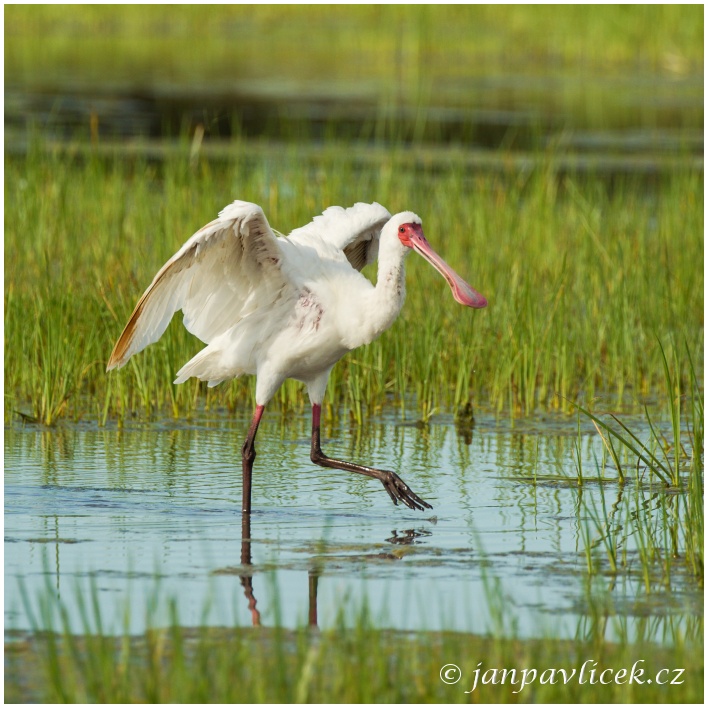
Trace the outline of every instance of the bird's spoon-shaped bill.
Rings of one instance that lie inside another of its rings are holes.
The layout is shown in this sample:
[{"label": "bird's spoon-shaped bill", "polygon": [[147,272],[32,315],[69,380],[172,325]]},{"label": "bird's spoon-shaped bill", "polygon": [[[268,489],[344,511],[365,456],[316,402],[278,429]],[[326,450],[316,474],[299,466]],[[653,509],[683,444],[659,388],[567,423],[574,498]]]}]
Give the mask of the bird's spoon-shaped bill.
[{"label": "bird's spoon-shaped bill", "polygon": [[425,238],[421,230],[409,234],[410,242],[414,250],[422,256],[436,268],[446,279],[457,302],[466,306],[474,308],[483,308],[487,306],[487,299],[475,290],[454,271],[433,249]]}]

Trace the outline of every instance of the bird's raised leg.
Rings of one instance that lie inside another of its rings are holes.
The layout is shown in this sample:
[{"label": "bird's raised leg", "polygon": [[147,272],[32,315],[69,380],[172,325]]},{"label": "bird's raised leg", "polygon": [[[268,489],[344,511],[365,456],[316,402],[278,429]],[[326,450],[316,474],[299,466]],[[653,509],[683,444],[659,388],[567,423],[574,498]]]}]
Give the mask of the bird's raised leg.
[{"label": "bird's raised leg", "polygon": [[374,468],[327,457],[321,450],[320,437],[320,426],[321,404],[313,404],[312,427],[311,458],[312,462],[324,467],[340,469],[368,476],[380,480],[395,505],[400,501],[410,508],[418,510],[431,509],[432,506],[417,496],[403,481],[398,475],[393,472]]},{"label": "bird's raised leg", "polygon": [[264,409],[264,405],[257,405],[252,420],[247,437],[242,447],[243,492],[242,501],[242,512],[249,515],[251,511],[251,486],[253,463],[256,456],[255,445],[254,443],[258,428]]}]

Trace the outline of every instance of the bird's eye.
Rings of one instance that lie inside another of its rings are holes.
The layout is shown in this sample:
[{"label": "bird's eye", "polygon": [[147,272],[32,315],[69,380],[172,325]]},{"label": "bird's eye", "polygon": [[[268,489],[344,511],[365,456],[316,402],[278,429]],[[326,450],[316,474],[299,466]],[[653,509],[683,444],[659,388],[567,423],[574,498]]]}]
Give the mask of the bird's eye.
[{"label": "bird's eye", "polygon": [[405,232],[405,228],[403,226],[399,227],[399,233],[403,233]]}]

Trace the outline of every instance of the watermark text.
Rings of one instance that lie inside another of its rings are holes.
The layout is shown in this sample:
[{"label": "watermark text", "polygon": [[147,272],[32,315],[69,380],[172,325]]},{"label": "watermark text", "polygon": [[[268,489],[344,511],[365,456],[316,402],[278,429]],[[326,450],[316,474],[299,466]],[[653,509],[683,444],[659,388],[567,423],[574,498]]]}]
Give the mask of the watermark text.
[{"label": "watermark text", "polygon": [[[682,685],[684,669],[678,668],[671,669],[663,668],[653,674],[649,674],[643,666],[645,659],[636,660],[630,668],[600,668],[597,661],[589,659],[578,668],[567,669],[563,668],[550,668],[542,670],[531,668],[486,668],[481,661],[463,683],[467,689],[464,693],[471,694],[483,685],[508,685],[513,687],[512,693],[516,694],[533,684],[562,684],[567,685],[574,681],[581,685],[586,684],[637,684]],[[440,669],[440,679],[448,685],[457,684],[463,677],[460,667],[449,662]]]}]

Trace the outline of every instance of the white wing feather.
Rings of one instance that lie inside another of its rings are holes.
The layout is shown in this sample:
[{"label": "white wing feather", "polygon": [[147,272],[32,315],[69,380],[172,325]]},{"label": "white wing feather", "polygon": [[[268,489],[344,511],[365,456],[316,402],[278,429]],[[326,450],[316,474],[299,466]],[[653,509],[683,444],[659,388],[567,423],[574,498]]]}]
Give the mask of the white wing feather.
[{"label": "white wing feather", "polygon": [[107,369],[123,366],[132,356],[160,338],[175,312],[181,309],[184,314],[184,326],[192,333],[207,343],[261,306],[276,301],[284,291],[291,291],[293,286],[281,269],[282,253],[277,238],[271,229],[262,210],[258,205],[236,200],[220,212],[219,217],[193,235],[175,255],[163,266],[141,298],[113,351]]},{"label": "white wing feather", "polygon": [[322,256],[334,249],[341,252],[346,256],[353,268],[359,271],[366,265],[375,261],[377,257],[380,232],[391,216],[387,209],[375,202],[371,204],[357,202],[353,207],[346,208],[335,206],[328,207],[322,214],[314,217],[311,223],[295,230],[289,235],[288,240],[316,247],[320,241]]}]

